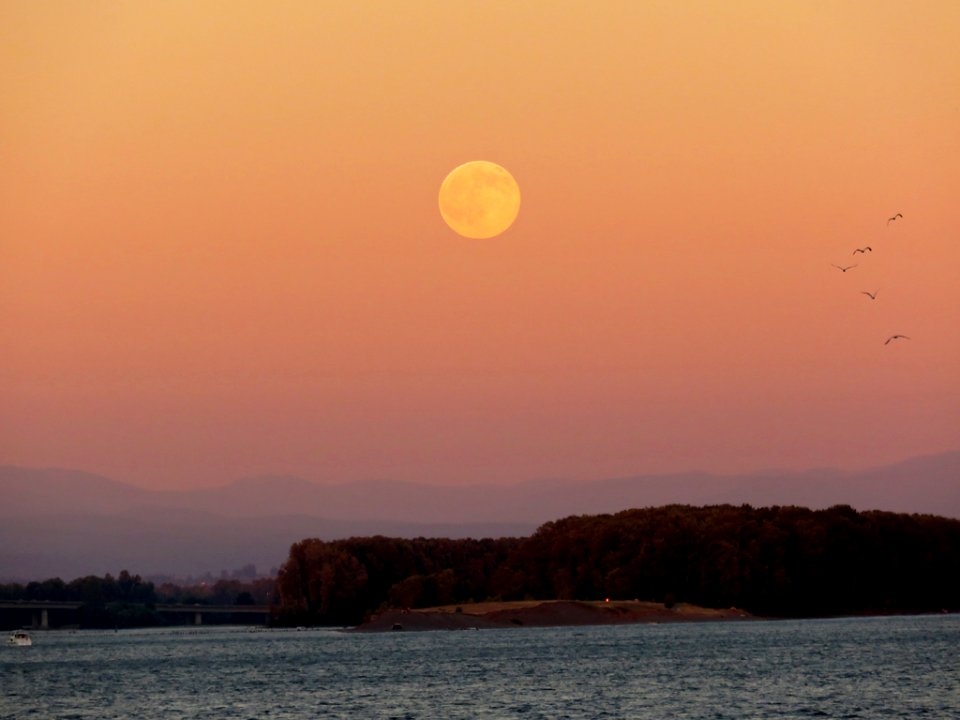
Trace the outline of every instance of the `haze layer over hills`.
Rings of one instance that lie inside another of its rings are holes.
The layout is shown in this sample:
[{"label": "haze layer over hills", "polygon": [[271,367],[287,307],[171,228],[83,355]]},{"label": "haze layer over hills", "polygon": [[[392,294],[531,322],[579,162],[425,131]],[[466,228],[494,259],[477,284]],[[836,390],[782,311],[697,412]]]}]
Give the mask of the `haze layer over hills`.
[{"label": "haze layer over hills", "polygon": [[0,466],[0,579],[24,580],[112,573],[124,568],[143,574],[194,575],[233,569],[254,562],[263,573],[281,564],[293,542],[309,537],[327,539],[376,534],[394,536],[491,537],[528,535],[544,522],[571,515],[615,512],[629,508],[671,504],[800,505],[816,509],[845,503],[859,510],[883,510],[960,517],[960,451],[912,458],[896,464],[852,472],[830,469],[717,476],[700,472],[607,479],[590,482],[543,480],[511,485],[436,486],[381,480],[326,486],[295,477],[250,477],[222,487],[185,491],[152,491],[81,471]]}]

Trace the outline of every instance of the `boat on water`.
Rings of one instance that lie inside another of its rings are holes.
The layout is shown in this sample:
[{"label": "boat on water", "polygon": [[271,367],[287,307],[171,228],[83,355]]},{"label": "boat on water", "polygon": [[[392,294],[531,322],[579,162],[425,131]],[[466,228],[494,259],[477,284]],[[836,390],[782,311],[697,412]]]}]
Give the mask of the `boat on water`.
[{"label": "boat on water", "polygon": [[32,646],[32,638],[26,631],[13,631],[8,638],[8,644],[15,646]]}]

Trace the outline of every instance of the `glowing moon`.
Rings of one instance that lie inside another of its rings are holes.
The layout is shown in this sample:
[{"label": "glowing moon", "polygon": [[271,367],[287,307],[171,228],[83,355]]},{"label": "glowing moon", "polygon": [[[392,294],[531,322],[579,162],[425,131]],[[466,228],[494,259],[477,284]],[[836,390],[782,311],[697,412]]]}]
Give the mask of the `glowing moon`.
[{"label": "glowing moon", "polygon": [[486,161],[471,161],[457,167],[450,172],[441,184],[439,195],[439,207],[441,215],[449,227],[462,236],[477,239],[490,238],[500,234],[510,227],[518,214],[520,203],[520,194],[518,184],[507,170],[497,164]]}]

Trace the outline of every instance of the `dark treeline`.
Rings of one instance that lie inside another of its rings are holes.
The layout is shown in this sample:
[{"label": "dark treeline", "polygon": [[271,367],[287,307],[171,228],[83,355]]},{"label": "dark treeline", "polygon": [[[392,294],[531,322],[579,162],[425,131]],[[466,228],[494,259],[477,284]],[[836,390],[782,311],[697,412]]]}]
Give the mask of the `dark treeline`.
[{"label": "dark treeline", "polygon": [[115,578],[110,574],[100,577],[91,575],[65,582],[59,578],[30,582],[26,584],[14,583],[0,584],[0,601],[66,601],[84,603],[78,615],[81,627],[126,627],[160,625],[168,622],[154,610],[157,604],[242,605],[269,605],[274,603],[275,580],[271,578],[246,580],[222,579],[215,582],[181,586],[168,581],[158,586],[124,570]]},{"label": "dark treeline", "polygon": [[513,576],[509,564],[511,555],[524,541],[510,538],[476,540],[472,539],[399,539],[376,536],[326,542],[316,539],[309,539],[292,545],[289,558],[277,576],[278,621],[288,624],[355,624],[371,611],[382,606],[405,607],[420,607],[486,598],[496,593],[503,576]]},{"label": "dark treeline", "polygon": [[571,517],[543,525],[532,537],[483,540],[356,538],[327,542],[311,538],[295,544],[277,579],[278,619],[289,624],[352,624],[385,607],[419,607],[493,599],[634,599],[691,603],[711,607],[738,607],[763,616],[800,617],[852,614],[960,610],[960,520],[874,511],[860,513],[845,505],[818,512],[799,507],[667,506],[608,515]]}]

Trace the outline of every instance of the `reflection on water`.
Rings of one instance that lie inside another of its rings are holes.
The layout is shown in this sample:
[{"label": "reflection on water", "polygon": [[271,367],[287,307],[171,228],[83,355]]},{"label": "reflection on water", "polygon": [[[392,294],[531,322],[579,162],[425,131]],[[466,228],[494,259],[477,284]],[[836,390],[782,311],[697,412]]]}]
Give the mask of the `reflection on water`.
[{"label": "reflection on water", "polygon": [[356,634],[327,630],[294,631],[239,628],[191,628],[35,633],[32,648],[4,647],[0,653],[0,718],[731,718],[960,718],[960,616],[939,616],[800,621],[512,629],[495,631]]}]

